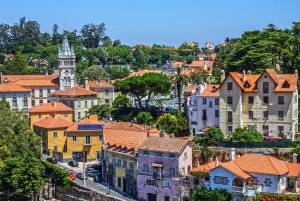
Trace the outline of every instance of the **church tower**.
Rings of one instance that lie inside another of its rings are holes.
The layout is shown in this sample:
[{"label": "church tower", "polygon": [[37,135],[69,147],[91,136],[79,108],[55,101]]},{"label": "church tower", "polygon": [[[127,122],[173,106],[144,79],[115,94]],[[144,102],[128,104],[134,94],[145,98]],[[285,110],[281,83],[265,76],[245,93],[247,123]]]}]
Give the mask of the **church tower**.
[{"label": "church tower", "polygon": [[[68,42],[67,37],[67,33],[66,33],[64,37],[62,46],[61,50],[59,47],[57,57],[57,63],[59,74],[59,82],[60,90],[64,90],[75,86],[76,80],[76,75],[75,71],[76,65],[75,60],[75,56],[73,47],[70,48]],[[64,31],[67,32],[65,29]]]}]

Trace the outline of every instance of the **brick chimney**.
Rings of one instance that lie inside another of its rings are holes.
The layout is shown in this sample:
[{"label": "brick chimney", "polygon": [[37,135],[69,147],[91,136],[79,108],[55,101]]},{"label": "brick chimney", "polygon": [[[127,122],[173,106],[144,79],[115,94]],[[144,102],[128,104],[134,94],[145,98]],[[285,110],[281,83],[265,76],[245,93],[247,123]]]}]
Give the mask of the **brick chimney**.
[{"label": "brick chimney", "polygon": [[52,101],[52,106],[55,107],[57,107],[57,103],[54,101],[53,103]]},{"label": "brick chimney", "polygon": [[293,163],[297,163],[297,154],[295,152],[293,155]]},{"label": "brick chimney", "polygon": [[166,131],[162,130],[160,132],[160,137],[164,138],[165,136],[165,132]]}]

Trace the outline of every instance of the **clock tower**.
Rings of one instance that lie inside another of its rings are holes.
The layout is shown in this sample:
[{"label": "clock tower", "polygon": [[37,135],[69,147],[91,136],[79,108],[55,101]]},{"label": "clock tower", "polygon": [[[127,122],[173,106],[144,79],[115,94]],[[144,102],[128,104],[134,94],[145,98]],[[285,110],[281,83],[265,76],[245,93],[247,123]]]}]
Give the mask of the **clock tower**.
[{"label": "clock tower", "polygon": [[60,49],[61,48],[58,49],[57,58],[57,63],[59,74],[59,82],[60,90],[64,90],[75,86],[76,80],[76,75],[75,71],[76,65],[75,60],[75,56],[73,47],[70,48],[68,42],[67,37],[67,33],[66,33],[63,40],[62,48]]}]

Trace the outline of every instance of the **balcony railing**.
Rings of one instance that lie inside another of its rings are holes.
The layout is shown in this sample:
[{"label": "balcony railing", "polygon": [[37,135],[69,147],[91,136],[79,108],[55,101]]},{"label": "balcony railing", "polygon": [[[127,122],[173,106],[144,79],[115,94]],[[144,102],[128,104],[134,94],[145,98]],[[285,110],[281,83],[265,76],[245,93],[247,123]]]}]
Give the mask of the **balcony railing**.
[{"label": "balcony railing", "polygon": [[162,179],[162,175],[161,172],[154,172],[153,174],[153,178],[156,179]]},{"label": "balcony railing", "polygon": [[231,192],[242,193],[242,194],[246,193],[247,189],[246,191],[246,187],[244,187],[232,186],[231,188]]}]

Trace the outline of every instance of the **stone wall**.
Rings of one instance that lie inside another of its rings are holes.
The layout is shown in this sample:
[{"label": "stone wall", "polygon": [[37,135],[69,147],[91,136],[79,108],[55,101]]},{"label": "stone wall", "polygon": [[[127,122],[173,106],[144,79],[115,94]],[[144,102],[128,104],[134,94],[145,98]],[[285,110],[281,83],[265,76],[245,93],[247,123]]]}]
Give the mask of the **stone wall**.
[{"label": "stone wall", "polygon": [[76,184],[70,189],[66,190],[62,188],[58,187],[57,186],[56,195],[57,199],[64,201],[121,201],[120,199],[114,198],[108,195],[93,191],[83,187]]}]

